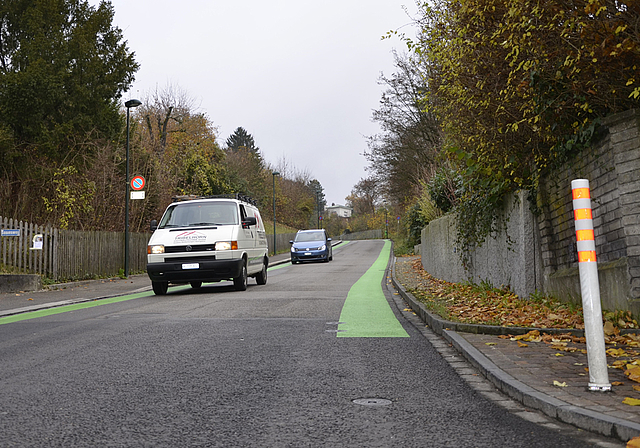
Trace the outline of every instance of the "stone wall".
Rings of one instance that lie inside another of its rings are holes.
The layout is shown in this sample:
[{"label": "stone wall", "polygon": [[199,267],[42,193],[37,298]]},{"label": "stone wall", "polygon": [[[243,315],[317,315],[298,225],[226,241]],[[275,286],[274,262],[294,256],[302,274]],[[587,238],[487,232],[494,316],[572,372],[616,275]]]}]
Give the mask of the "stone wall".
[{"label": "stone wall", "polygon": [[470,281],[474,283],[485,282],[497,287],[508,287],[522,297],[528,297],[531,293],[541,289],[539,246],[536,230],[535,218],[530,209],[525,191],[507,198],[500,213],[501,219],[506,221],[506,231],[487,239],[483,245],[468,254],[470,262],[466,270],[463,266],[459,251],[456,247],[456,221],[454,216],[448,215],[433,221],[422,230],[422,239],[421,256],[423,265],[426,271],[438,278],[456,282]]},{"label": "stone wall", "polygon": [[580,287],[578,273],[576,244],[571,197],[571,180],[581,178],[590,180],[597,256],[602,299],[608,309],[628,309],[637,314],[640,310],[640,110],[634,110],[608,117],[603,123],[607,131],[595,141],[591,148],[549,175],[541,182],[538,205],[542,212],[538,217],[541,246],[544,291],[579,301]]},{"label": "stone wall", "polygon": [[507,234],[496,235],[470,255],[472,262],[468,270],[463,270],[455,245],[455,221],[449,216],[433,221],[424,229],[421,249],[423,264],[432,275],[450,281],[470,280],[475,282],[490,281],[494,286],[508,285],[523,298],[537,291],[551,294],[567,300],[581,301],[570,180],[584,178],[590,181],[601,294],[603,308],[611,310],[630,310],[640,315],[640,110],[633,110],[608,117],[591,147],[559,169],[549,173],[541,180],[537,199],[538,217],[532,214],[524,193],[506,200],[501,220],[507,217]]}]

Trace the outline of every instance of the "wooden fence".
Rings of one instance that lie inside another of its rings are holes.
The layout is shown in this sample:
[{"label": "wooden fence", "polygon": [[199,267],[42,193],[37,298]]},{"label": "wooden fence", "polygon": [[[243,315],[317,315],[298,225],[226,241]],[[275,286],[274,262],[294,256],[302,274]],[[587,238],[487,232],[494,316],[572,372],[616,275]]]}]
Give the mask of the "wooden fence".
[{"label": "wooden fence", "polygon": [[[0,240],[0,262],[5,271],[17,273],[33,273],[42,275],[56,281],[92,278],[98,276],[105,277],[118,275],[124,267],[124,232],[82,231],[59,230],[48,226],[42,226],[6,218],[0,217],[0,229],[2,233]],[[150,233],[130,233],[129,250],[129,259],[130,273],[146,271],[146,248]]]}]

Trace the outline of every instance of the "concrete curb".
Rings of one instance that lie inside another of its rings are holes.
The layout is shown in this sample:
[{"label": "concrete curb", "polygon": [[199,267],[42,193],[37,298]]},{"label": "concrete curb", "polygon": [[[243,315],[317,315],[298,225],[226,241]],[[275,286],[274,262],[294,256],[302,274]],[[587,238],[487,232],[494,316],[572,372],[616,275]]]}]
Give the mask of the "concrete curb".
[{"label": "concrete curb", "polygon": [[[626,442],[640,433],[640,424],[575,406],[545,394],[517,380],[499,368],[476,348],[456,332],[485,333],[480,330],[488,330],[486,334],[524,334],[534,328],[518,328],[521,333],[516,333],[512,327],[497,327],[481,325],[463,325],[444,320],[428,311],[412,294],[408,293],[396,279],[394,262],[391,277],[394,287],[419,317],[437,334],[443,337],[450,343],[485,377],[498,389],[510,397],[526,406],[540,411],[550,417],[588,431],[609,437],[613,437]],[[542,332],[559,332],[559,329],[538,329]],[[494,328],[503,328],[509,331],[502,332]],[[471,326],[472,331],[464,331]],[[562,330],[564,334],[568,330]]]}]

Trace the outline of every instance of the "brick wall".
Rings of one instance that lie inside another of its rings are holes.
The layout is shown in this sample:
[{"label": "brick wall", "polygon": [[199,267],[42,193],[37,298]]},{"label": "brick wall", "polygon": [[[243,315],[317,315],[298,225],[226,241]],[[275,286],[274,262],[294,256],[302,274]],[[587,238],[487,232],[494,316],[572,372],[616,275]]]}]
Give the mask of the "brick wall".
[{"label": "brick wall", "polygon": [[544,291],[575,298],[580,296],[580,287],[577,275],[577,256],[571,196],[571,180],[583,178],[590,181],[599,275],[605,308],[629,309],[640,313],[640,110],[633,110],[609,117],[603,122],[605,131],[595,139],[593,145],[562,167],[548,174],[541,183],[537,200],[541,213],[538,220]]}]

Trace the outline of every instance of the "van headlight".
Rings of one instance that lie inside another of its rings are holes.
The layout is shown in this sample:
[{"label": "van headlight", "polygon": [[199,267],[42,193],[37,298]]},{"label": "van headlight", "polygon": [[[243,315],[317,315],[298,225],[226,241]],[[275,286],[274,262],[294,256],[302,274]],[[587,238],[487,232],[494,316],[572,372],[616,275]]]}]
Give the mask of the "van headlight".
[{"label": "van headlight", "polygon": [[150,254],[162,254],[165,252],[164,247],[164,245],[149,245],[147,249],[147,253]]},{"label": "van headlight", "polygon": [[223,251],[228,250],[237,250],[238,246],[237,241],[223,241],[221,242],[216,242],[215,246],[215,250]]}]

